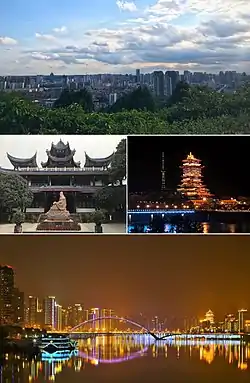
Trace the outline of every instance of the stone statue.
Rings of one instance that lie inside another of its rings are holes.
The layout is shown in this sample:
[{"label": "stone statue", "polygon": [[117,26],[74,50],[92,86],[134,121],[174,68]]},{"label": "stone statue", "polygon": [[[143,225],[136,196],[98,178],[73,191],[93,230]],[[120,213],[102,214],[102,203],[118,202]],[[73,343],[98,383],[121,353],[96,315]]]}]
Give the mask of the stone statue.
[{"label": "stone statue", "polygon": [[60,192],[60,194],[59,201],[55,201],[48,212],[45,214],[47,220],[60,221],[70,220],[70,214],[68,210],[67,212],[67,205],[66,198],[63,193],[64,192]]}]

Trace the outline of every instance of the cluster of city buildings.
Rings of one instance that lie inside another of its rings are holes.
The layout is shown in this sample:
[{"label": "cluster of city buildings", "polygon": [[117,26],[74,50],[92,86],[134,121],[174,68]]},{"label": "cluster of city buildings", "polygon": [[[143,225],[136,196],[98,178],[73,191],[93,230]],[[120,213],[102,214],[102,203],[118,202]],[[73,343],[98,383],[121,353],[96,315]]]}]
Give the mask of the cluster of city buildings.
[{"label": "cluster of city buildings", "polygon": [[[86,309],[83,303],[77,303],[64,307],[59,304],[55,296],[47,296],[42,299],[35,296],[29,296],[25,300],[25,295],[16,287],[14,270],[11,266],[5,265],[0,267],[0,325],[19,325],[23,327],[32,328],[43,329],[51,331],[72,331],[81,324],[83,325],[79,328],[82,331],[108,332],[117,331],[118,324],[114,310],[109,308],[92,308]],[[214,313],[210,310],[205,314],[203,319],[199,320],[195,318],[189,319],[185,319],[183,332],[188,333],[250,333],[250,318],[247,309],[240,309],[237,314],[227,314],[223,321],[216,321]],[[147,318],[140,317],[141,325],[152,331],[167,331],[165,321],[161,321],[157,315],[150,322],[144,323]],[[125,324],[124,331],[128,331],[128,325]]]},{"label": "cluster of city buildings", "polygon": [[97,319],[99,318],[115,316],[113,309],[107,309],[95,308],[85,309],[83,303],[77,303],[64,307],[59,304],[55,296],[47,296],[42,299],[34,296],[29,296],[25,300],[25,294],[18,289],[15,285],[15,276],[13,268],[7,265],[0,266],[0,325],[18,325],[33,328],[55,331],[68,331],[72,329],[76,326],[86,321],[93,322],[86,328],[89,329],[104,331],[111,331],[115,325],[113,319]]},{"label": "cluster of city buildings", "polygon": [[90,90],[93,96],[94,105],[96,110],[102,109],[112,105],[123,95],[141,85],[149,87],[157,97],[167,97],[171,96],[178,82],[183,81],[191,85],[206,85],[219,92],[224,91],[232,92],[244,83],[249,77],[244,73],[238,73],[235,71],[220,72],[216,74],[210,74],[202,72],[194,72],[186,71],[182,74],[178,71],[155,71],[151,73],[141,73],[141,69],[137,69],[135,74],[96,74],[92,75],[88,74],[82,75],[56,75],[52,73],[48,75],[22,76],[12,76],[0,77],[0,91],[20,91],[33,101],[47,107],[52,107],[56,99],[58,99],[63,89],[76,90],[80,90],[86,88]]},{"label": "cluster of city buildings", "polygon": [[220,321],[221,320],[216,320],[215,316],[212,310],[208,310],[202,319],[194,318],[189,319],[185,319],[184,324],[184,331],[187,333],[243,333],[250,333],[250,315],[247,309],[239,309],[237,314],[233,313],[227,314],[225,315],[224,320]]}]

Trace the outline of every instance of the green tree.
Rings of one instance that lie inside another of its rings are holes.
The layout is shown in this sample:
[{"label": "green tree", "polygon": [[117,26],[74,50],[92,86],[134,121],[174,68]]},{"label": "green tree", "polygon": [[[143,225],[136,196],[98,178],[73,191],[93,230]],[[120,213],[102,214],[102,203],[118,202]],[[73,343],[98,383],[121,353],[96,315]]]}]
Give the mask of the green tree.
[{"label": "green tree", "polygon": [[154,98],[151,92],[148,88],[149,87],[138,87],[138,88],[131,92],[127,94],[126,94],[117,100],[117,101],[114,105],[110,107],[109,112],[114,113],[120,112],[123,110],[138,110],[151,111],[151,112],[155,111],[156,107],[155,99]]},{"label": "green tree", "polygon": [[121,140],[117,147],[112,159],[111,164],[110,171],[110,179],[112,183],[113,184],[117,182],[119,182],[121,186],[123,182],[126,177],[126,140],[124,139],[122,140]]},{"label": "green tree", "polygon": [[168,101],[168,104],[169,106],[177,103],[183,102],[183,100],[189,96],[190,88],[190,87],[186,82],[182,81],[181,81],[177,83],[176,87],[173,92],[171,96]]},{"label": "green tree", "polygon": [[28,186],[27,181],[20,176],[16,174],[4,173],[0,173],[0,209],[2,210],[7,209],[11,214],[14,208],[21,211],[21,212],[25,212],[26,208],[30,206],[33,199],[33,195]]},{"label": "green tree", "polygon": [[86,112],[92,112],[93,110],[93,103],[92,94],[85,88],[78,91],[71,91],[67,89],[63,90],[59,98],[55,101],[54,106],[56,108],[64,108],[69,106],[73,104],[77,104],[81,106]]},{"label": "green tree", "polygon": [[113,213],[116,211],[120,211],[124,212],[125,210],[126,198],[126,187],[125,185],[115,186],[110,185],[103,188],[99,191],[97,193],[95,197],[97,206],[99,209],[103,209],[109,212],[109,213]]}]

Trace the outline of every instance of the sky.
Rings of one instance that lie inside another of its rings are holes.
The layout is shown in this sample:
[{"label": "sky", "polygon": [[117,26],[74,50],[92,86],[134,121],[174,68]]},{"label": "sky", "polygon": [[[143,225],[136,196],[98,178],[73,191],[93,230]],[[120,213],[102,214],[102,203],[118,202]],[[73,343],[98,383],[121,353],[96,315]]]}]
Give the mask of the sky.
[{"label": "sky", "polygon": [[65,143],[69,142],[71,149],[75,149],[76,153],[74,158],[76,162],[80,161],[82,166],[85,164],[85,150],[89,156],[95,158],[106,157],[113,153],[119,143],[125,136],[116,135],[76,136],[51,135],[29,136],[30,135],[22,136],[5,135],[1,137],[0,144],[0,167],[5,168],[13,168],[7,157],[7,153],[8,153],[15,157],[24,158],[31,158],[37,151],[37,163],[39,167],[42,162],[46,162],[47,159],[46,150],[51,148],[51,143],[57,144],[60,139]]},{"label": "sky", "polygon": [[52,71],[57,74],[116,73],[135,72],[136,67],[145,72],[161,69],[168,69],[216,72],[224,70],[248,71],[250,58],[250,5],[249,0],[107,0],[73,0],[69,1],[53,0],[0,0],[0,75],[41,74],[48,74]]},{"label": "sky", "polygon": [[135,241],[134,236],[26,236],[18,237],[1,236],[0,264],[8,264],[14,268],[17,287],[27,295],[34,295],[42,298],[47,295],[56,296],[58,303],[64,306],[75,303],[83,303],[86,308],[93,307],[113,308],[118,315],[134,318],[140,313],[148,317],[155,315],[167,318],[202,317],[208,309],[212,309],[217,317],[222,319],[225,313],[234,312],[243,307],[250,308],[249,274],[250,262],[249,252],[250,244],[250,236],[138,236]]},{"label": "sky", "polygon": [[141,136],[136,137],[128,137],[128,182],[129,192],[142,191],[161,191],[161,166],[162,152],[165,152],[166,188],[176,190],[181,181],[182,169],[180,169],[182,162],[190,152],[197,158],[202,160],[204,180],[204,182],[212,193],[219,197],[225,197],[250,196],[250,184],[248,180],[249,167],[250,163],[249,154],[250,136],[157,136],[153,137]]}]

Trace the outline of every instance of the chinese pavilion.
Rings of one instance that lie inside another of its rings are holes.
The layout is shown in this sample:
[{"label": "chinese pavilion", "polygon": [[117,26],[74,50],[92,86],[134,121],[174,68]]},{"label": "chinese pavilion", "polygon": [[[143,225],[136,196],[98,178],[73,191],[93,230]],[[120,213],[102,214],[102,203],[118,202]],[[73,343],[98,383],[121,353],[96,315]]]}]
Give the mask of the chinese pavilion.
[{"label": "chinese pavilion", "polygon": [[29,158],[17,158],[7,153],[7,157],[15,169],[0,169],[3,171],[14,172],[26,179],[31,190],[33,192],[34,198],[32,205],[27,211],[31,213],[42,213],[47,212],[54,202],[58,200],[59,193],[63,191],[67,201],[67,210],[71,213],[82,213],[92,211],[95,207],[95,200],[94,196],[98,190],[109,184],[109,169],[113,156],[113,154],[105,158],[91,158],[85,151],[85,162],[84,166],[74,160],[75,150],[71,150],[69,143],[65,144],[61,140],[56,144],[52,143],[50,150],[46,150],[47,158],[46,162],[42,162],[40,168],[37,163],[37,153]]},{"label": "chinese pavilion", "polygon": [[180,192],[184,195],[190,199],[203,200],[212,197],[212,195],[204,184],[203,179],[202,171],[204,167],[202,165],[200,160],[194,157],[194,156],[191,152],[187,157],[187,158],[182,161],[183,165],[181,166],[182,172],[182,177],[181,184],[178,190]]}]

